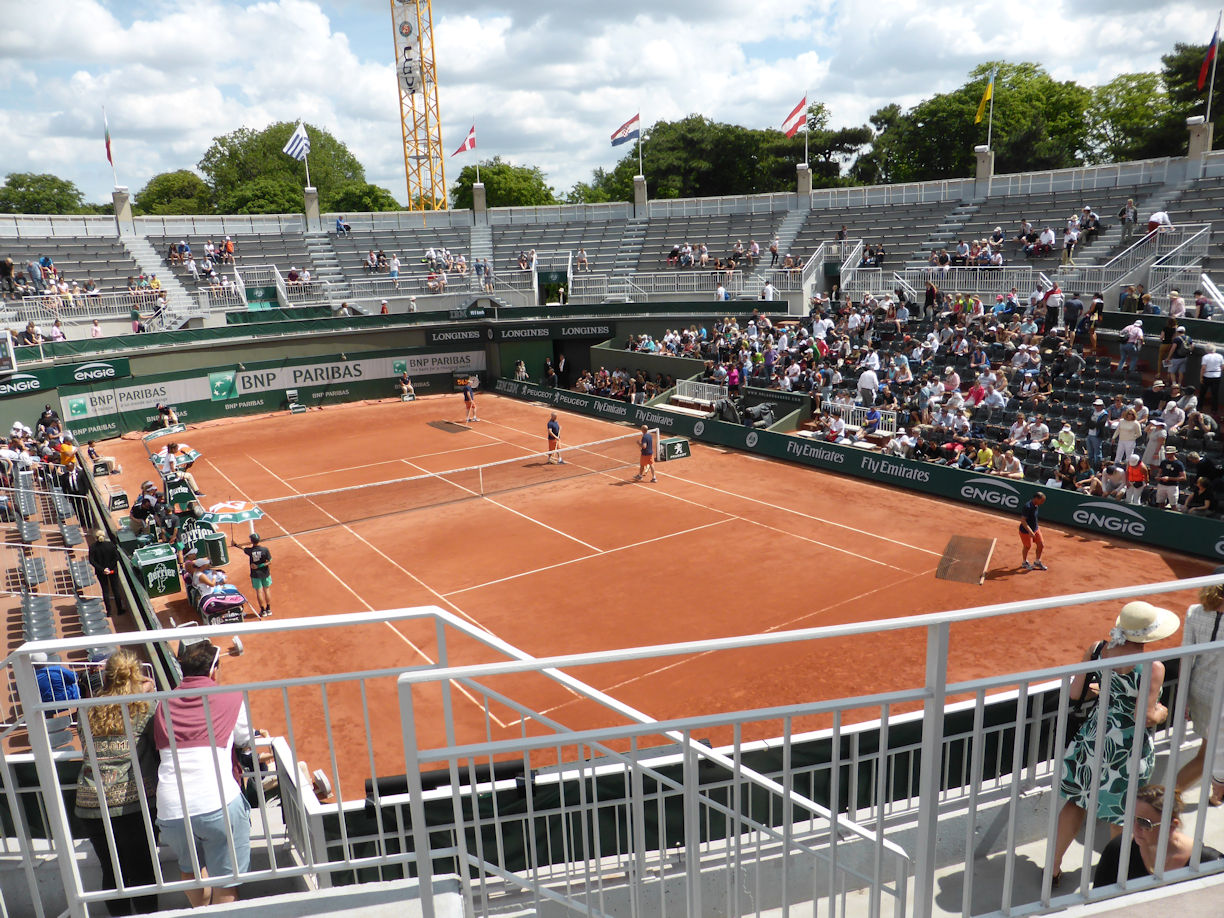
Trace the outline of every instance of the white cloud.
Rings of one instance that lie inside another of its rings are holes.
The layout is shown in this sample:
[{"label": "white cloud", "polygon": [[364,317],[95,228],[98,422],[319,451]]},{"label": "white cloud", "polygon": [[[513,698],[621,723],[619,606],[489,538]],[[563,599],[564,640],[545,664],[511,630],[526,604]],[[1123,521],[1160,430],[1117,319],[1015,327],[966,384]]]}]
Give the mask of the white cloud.
[{"label": "white cloud", "polygon": [[[986,17],[966,17],[963,3],[901,0],[868,8],[848,0],[755,0],[747,14],[741,0],[713,0],[699,7],[661,6],[654,0],[473,0],[456,11],[435,5],[435,34],[447,170],[451,180],[466,160],[449,160],[449,153],[476,120],[482,158],[496,155],[543,168],[554,187],[564,190],[625,154],[608,146],[608,134],[639,107],[646,122],[694,113],[758,127],[777,126],[804,90],[829,104],[835,125],[864,123],[875,110],[893,100],[905,107],[961,84],[970,68],[989,58],[1036,61],[1059,78],[1099,84],[1126,70],[1155,69],[1176,41],[1205,43],[1215,23],[1202,4],[1173,0],[1155,17],[1147,0],[1052,0],[1035,16],[1032,6],[995,4]],[[76,181],[91,200],[105,199],[112,181],[102,150],[101,104],[107,106],[121,180],[138,190],[155,172],[194,166],[213,137],[240,128],[302,118],[325,127],[349,145],[374,180],[405,197],[398,103],[386,0],[202,0],[188,7],[158,0],[131,7],[95,0],[41,6],[37,44],[20,29],[0,30],[0,76],[7,141],[0,155],[0,171],[51,171]]]}]

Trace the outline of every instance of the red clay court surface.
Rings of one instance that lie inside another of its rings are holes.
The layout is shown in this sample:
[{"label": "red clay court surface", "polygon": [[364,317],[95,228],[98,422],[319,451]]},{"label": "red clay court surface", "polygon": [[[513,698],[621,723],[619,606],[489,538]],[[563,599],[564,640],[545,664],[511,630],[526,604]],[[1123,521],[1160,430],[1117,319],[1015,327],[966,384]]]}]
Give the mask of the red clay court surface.
[{"label": "red clay court surface", "polygon": [[[1091,538],[1073,530],[1045,527],[1050,572],[1020,572],[1016,517],[695,443],[691,459],[660,464],[658,484],[634,483],[630,467],[337,526],[273,503],[258,529],[273,553],[273,608],[277,619],[437,604],[536,656],[740,635],[893,617],[1205,574],[1211,565],[1185,556]],[[479,423],[465,426],[460,395],[371,403],[194,425],[182,438],[205,456],[193,470],[209,504],[230,499],[264,500],[493,462],[541,452],[550,408],[481,394]],[[925,649],[922,632],[900,631],[880,636],[586,668],[573,674],[658,719],[850,696],[922,685]],[[244,657],[224,659],[222,681],[237,682],[425,665],[437,658],[432,624],[387,624],[248,638]],[[1090,641],[1105,635],[1118,605],[1058,609],[960,625],[951,632],[950,677],[959,680],[1077,661]],[[322,725],[326,716],[335,734],[338,780],[349,799],[371,771],[359,692],[352,686],[328,691],[326,712],[317,688],[290,691],[297,753],[314,767],[330,764]],[[489,685],[576,729],[618,723],[614,715],[539,676],[494,679]],[[933,574],[950,535],[998,537],[998,544],[983,586],[937,581]],[[389,776],[405,770],[393,679],[369,687],[376,772]],[[501,709],[490,733],[476,700],[455,694],[455,721],[459,742],[520,735],[513,716]],[[632,432],[609,422],[562,414],[562,445],[578,445]],[[152,472],[139,440],[107,444],[126,469],[122,480],[131,495]],[[258,726],[284,729],[284,701],[277,692],[252,696]],[[423,739],[441,744],[441,709],[434,698],[416,710]],[[485,647],[459,641],[450,645],[451,665],[504,659]],[[195,619],[181,594],[158,606],[179,622]],[[243,554],[234,550],[230,578],[252,597]],[[780,734],[775,721],[744,732],[746,741]],[[294,528],[311,529],[288,537],[277,523],[278,505]],[[1194,598],[1177,593],[1162,602],[1181,612]],[[625,441],[626,464],[636,465],[636,447]],[[307,736],[308,714],[321,729]]]}]

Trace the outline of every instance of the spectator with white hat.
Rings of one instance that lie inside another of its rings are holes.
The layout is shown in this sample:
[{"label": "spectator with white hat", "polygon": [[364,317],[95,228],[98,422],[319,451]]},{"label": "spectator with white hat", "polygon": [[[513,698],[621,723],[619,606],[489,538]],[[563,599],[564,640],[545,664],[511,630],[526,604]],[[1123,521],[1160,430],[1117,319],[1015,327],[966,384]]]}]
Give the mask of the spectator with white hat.
[{"label": "spectator with white hat", "polygon": [[1165,446],[1163,450],[1163,458],[1156,471],[1156,505],[1162,507],[1176,509],[1179,504],[1181,486],[1187,479],[1185,465],[1177,457],[1177,449],[1173,446]]}]

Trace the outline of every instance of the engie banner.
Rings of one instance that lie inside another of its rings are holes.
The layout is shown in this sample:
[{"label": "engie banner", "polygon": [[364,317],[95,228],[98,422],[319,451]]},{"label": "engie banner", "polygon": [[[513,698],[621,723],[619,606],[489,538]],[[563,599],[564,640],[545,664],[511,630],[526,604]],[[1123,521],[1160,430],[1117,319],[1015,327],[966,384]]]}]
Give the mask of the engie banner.
[{"label": "engie banner", "polygon": [[1224,522],[1145,506],[1131,506],[1074,492],[988,475],[971,473],[936,464],[882,456],[876,452],[674,413],[658,408],[632,405],[619,401],[499,378],[493,388],[496,393],[613,420],[659,428],[664,434],[679,435],[716,444],[961,501],[1015,516],[1014,521],[999,520],[999,536],[1005,538],[1017,529],[1022,505],[1039,489],[1047,495],[1041,519],[1115,538],[1122,538],[1220,561],[1224,560]]},{"label": "engie banner", "polygon": [[418,393],[450,391],[451,374],[456,371],[480,372],[485,369],[484,349],[458,352],[387,352],[365,353],[345,360],[312,358],[234,366],[206,368],[129,379],[120,384],[93,383],[59,388],[61,415],[79,439],[103,438],[146,429],[157,417],[157,403],[171,404],[183,423],[199,422],[230,414],[256,413],[281,409],[287,404],[286,390],[297,389],[299,401],[306,406],[394,396],[393,379],[408,371]]}]

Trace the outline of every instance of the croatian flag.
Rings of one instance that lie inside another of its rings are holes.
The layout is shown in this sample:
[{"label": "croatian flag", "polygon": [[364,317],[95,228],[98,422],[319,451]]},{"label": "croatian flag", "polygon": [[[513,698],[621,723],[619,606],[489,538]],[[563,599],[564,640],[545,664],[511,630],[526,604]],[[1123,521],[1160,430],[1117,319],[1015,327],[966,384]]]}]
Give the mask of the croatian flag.
[{"label": "croatian flag", "polygon": [[304,160],[310,151],[310,144],[308,136],[302,123],[300,121],[283,149],[283,153],[299,161]]},{"label": "croatian flag", "polygon": [[788,138],[792,138],[806,123],[806,117],[807,99],[805,95],[801,101],[792,111],[783,122],[782,128]]},{"label": "croatian flag", "polygon": [[1216,29],[1209,45],[1201,68],[1197,83],[1197,90],[1201,91],[1207,81],[1209,70],[1217,52],[1219,36],[1220,22],[1220,17],[1218,17]]},{"label": "croatian flag", "polygon": [[631,119],[618,128],[611,136],[611,146],[617,146],[630,141],[640,138],[640,113],[634,115]]},{"label": "croatian flag", "polygon": [[476,149],[476,137],[475,126],[473,124],[466,138],[456,151],[452,155],[452,157],[467,151]]}]

